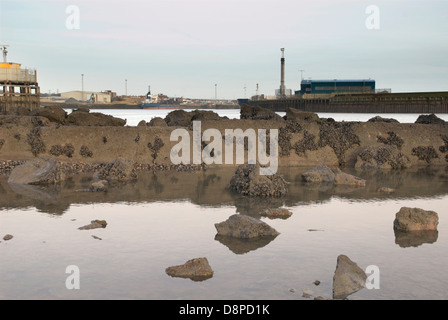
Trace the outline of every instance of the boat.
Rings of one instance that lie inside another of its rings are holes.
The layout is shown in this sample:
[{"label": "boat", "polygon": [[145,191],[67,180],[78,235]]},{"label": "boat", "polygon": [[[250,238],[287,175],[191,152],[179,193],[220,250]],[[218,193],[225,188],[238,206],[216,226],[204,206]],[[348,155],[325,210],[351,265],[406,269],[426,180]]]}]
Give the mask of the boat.
[{"label": "boat", "polygon": [[238,105],[241,106],[245,104],[249,104],[247,103],[251,100],[250,99],[244,98],[239,98],[241,99],[237,99]]},{"label": "boat", "polygon": [[144,101],[140,104],[140,108],[143,109],[179,109],[181,104],[184,100],[181,98],[170,98],[163,94],[151,94],[150,88],[149,88]]}]

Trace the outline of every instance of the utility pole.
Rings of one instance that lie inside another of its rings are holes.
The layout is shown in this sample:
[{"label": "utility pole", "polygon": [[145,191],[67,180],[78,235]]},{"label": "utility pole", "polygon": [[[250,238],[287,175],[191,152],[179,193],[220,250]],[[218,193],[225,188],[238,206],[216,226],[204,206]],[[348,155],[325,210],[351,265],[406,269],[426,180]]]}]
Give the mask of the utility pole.
[{"label": "utility pole", "polygon": [[82,78],[82,90],[81,101],[84,102],[84,74],[81,74]]},{"label": "utility pole", "polygon": [[215,84],[215,105],[217,102],[217,84]]},{"label": "utility pole", "polygon": [[246,88],[247,90],[246,85],[244,85],[244,98],[248,97],[247,96],[246,91]]},{"label": "utility pole", "polygon": [[125,96],[127,96],[127,79],[125,79]]}]

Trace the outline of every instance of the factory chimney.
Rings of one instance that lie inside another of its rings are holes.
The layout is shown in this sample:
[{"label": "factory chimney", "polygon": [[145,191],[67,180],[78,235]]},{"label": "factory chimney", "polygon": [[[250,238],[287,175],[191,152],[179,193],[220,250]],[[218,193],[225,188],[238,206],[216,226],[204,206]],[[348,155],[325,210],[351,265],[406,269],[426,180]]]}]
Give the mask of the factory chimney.
[{"label": "factory chimney", "polygon": [[280,91],[280,95],[281,97],[285,97],[286,93],[285,86],[285,67],[284,48],[281,48],[282,55],[281,62],[281,78]]}]

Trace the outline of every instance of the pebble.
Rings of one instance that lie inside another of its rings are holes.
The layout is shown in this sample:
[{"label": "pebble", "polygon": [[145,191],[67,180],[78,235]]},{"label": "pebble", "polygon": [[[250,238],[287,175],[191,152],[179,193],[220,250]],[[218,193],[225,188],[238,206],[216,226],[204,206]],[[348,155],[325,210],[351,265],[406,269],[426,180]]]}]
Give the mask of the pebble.
[{"label": "pebble", "polygon": [[4,236],[3,239],[5,241],[11,240],[13,237],[12,235],[8,234]]}]

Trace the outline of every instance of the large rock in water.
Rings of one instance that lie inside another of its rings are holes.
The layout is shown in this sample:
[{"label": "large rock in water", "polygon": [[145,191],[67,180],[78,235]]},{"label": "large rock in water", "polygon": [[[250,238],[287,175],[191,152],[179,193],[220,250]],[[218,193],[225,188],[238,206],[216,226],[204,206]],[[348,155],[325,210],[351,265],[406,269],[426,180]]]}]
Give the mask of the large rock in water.
[{"label": "large rock in water", "polygon": [[90,113],[88,109],[83,110],[75,110],[67,116],[66,124],[76,126],[123,126],[126,124],[126,120],[118,118],[108,115],[100,113]]},{"label": "large rock in water", "polygon": [[172,277],[189,278],[194,281],[202,281],[208,279],[212,277],[214,273],[208,262],[207,258],[195,258],[197,259],[192,259],[186,262],[185,264],[177,266],[172,266],[165,269],[166,273]]},{"label": "large rock in water", "polygon": [[218,235],[232,237],[242,239],[253,239],[265,237],[275,237],[280,234],[273,228],[264,222],[249,216],[237,214],[234,214],[225,221],[220,223],[215,223],[215,228],[217,229]]},{"label": "large rock in water", "polygon": [[333,279],[333,299],[343,299],[365,287],[366,283],[367,277],[364,271],[354,262],[344,255],[340,255],[337,259],[337,264],[335,272]]},{"label": "large rock in water", "polygon": [[436,231],[439,221],[438,214],[433,211],[426,211],[422,209],[418,208],[414,208],[402,207],[398,213],[396,213],[396,218],[394,221],[394,230],[399,231],[405,232],[414,231],[431,230]]},{"label": "large rock in water", "polygon": [[325,165],[321,165],[309,170],[302,174],[302,178],[305,182],[318,183],[332,183],[336,185],[344,185],[356,187],[365,187],[366,181],[360,178],[343,172],[338,168],[330,168]]},{"label": "large rock in water", "polygon": [[51,184],[57,183],[65,179],[61,169],[60,164],[56,159],[52,158],[47,160],[43,159],[35,159],[27,162],[17,167],[12,171],[8,180],[8,183],[15,184],[28,184],[32,185]]},{"label": "large rock in water", "polygon": [[260,175],[260,165],[246,164],[238,167],[230,182],[230,188],[240,194],[255,197],[281,197],[287,194],[288,190],[287,186],[288,184],[281,175],[276,174],[272,175]]}]

